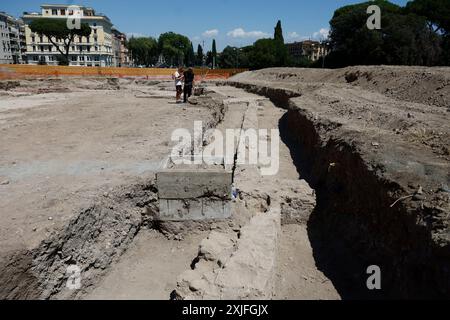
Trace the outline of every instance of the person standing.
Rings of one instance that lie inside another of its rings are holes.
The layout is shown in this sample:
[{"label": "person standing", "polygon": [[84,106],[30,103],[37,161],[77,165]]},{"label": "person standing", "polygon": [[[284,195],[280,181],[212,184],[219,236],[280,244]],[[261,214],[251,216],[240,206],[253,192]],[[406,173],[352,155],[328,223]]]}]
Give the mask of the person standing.
[{"label": "person standing", "polygon": [[186,72],[184,72],[184,103],[187,103],[189,97],[191,97],[192,93],[193,86],[194,82],[195,75],[192,68],[188,68]]},{"label": "person standing", "polygon": [[182,67],[181,67],[173,74],[172,78],[173,78],[175,82],[176,92],[176,103],[180,103],[181,101],[181,96],[183,89],[182,90],[183,84],[183,75],[184,71]]}]

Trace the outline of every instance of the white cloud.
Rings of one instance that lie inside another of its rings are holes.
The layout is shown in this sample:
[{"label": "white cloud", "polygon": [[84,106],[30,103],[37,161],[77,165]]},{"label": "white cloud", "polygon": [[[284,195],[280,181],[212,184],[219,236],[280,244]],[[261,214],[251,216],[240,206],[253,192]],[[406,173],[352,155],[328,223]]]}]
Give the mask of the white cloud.
[{"label": "white cloud", "polygon": [[129,32],[131,33],[126,33],[127,38],[132,38],[130,37],[138,38],[143,37],[147,37],[149,36],[141,33]]},{"label": "white cloud", "polygon": [[193,40],[198,41],[201,39],[199,36],[195,36],[194,35]]},{"label": "white cloud", "polygon": [[323,28],[321,28],[318,32],[314,32],[313,34],[313,38],[318,39],[327,39],[329,35],[329,29]]},{"label": "white cloud", "polygon": [[219,34],[219,30],[215,29],[211,29],[213,30],[207,30],[202,34],[204,38],[205,37],[209,38],[217,36]]},{"label": "white cloud", "polygon": [[250,38],[257,39],[266,37],[270,37],[270,34],[260,31],[251,31],[247,32],[242,28],[237,28],[227,33],[227,36],[234,38]]},{"label": "white cloud", "polygon": [[290,32],[287,34],[287,38],[290,39],[296,39],[300,38],[300,35],[296,32]]}]

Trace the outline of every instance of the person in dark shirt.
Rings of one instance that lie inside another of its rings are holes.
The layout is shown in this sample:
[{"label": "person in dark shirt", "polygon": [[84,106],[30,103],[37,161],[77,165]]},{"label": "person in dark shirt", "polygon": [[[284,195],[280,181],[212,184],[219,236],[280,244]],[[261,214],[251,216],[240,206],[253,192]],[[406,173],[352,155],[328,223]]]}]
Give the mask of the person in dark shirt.
[{"label": "person in dark shirt", "polygon": [[192,91],[194,82],[194,78],[195,76],[192,68],[188,68],[184,73],[184,103],[187,103],[188,98],[192,95]]}]

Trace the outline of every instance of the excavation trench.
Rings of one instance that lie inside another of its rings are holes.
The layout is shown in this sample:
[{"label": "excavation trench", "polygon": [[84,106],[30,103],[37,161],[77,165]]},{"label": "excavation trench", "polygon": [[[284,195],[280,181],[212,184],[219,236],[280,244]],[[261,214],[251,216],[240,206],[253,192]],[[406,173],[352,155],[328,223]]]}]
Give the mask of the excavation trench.
[{"label": "excavation trench", "polygon": [[[300,172],[316,192],[317,204],[307,224],[309,239],[312,245],[317,266],[331,281],[344,299],[361,298],[377,299],[382,298],[413,298],[448,297],[450,285],[448,250],[448,246],[436,243],[431,234],[432,225],[425,221],[440,215],[441,208],[425,204],[418,206],[396,201],[405,191],[403,184],[385,175],[383,165],[378,164],[361,154],[361,150],[352,139],[344,139],[332,134],[341,124],[319,117],[305,106],[300,105],[296,97],[302,97],[301,92],[231,81],[226,84],[268,97],[276,106],[288,110],[280,120],[279,125],[282,139],[289,147],[291,156]],[[369,265],[378,265],[382,271],[382,290],[371,291],[367,289],[366,281],[368,277],[366,270]]]},{"label": "excavation trench", "polygon": [[[282,142],[288,149],[289,156],[285,160],[289,169],[278,177],[279,181],[260,180],[250,167],[234,167],[233,182],[242,184],[232,218],[221,221],[158,221],[158,188],[152,176],[132,186],[122,186],[96,200],[93,205],[80,212],[62,231],[43,242],[34,250],[17,251],[3,259],[0,297],[8,299],[26,298],[43,299],[86,298],[127,298],[133,289],[126,278],[122,287],[109,286],[122,274],[136,274],[135,282],[143,283],[139,298],[170,298],[178,298],[183,294],[200,298],[211,297],[195,285],[177,291],[175,278],[182,270],[204,268],[213,274],[219,269],[225,279],[224,262],[232,255],[246,257],[245,251],[238,251],[240,244],[254,244],[259,232],[268,226],[273,227],[263,240],[269,239],[270,255],[275,258],[266,271],[267,286],[249,297],[257,298],[308,298],[309,289],[329,298],[439,297],[448,293],[449,281],[448,266],[445,248],[435,247],[425,226],[417,224],[417,216],[423,215],[419,210],[401,204],[391,207],[403,188],[391,180],[385,179],[376,165],[370,166],[354,145],[345,140],[325,135],[339,127],[338,123],[322,120],[294,103],[295,98],[301,96],[300,92],[235,82],[226,83],[267,98],[284,112],[265,115],[263,119],[281,119],[275,124],[280,130]],[[211,121],[206,123],[205,129],[220,127],[243,128],[248,102],[237,106],[236,118],[227,124],[223,123],[225,115],[230,113],[222,101],[227,97],[210,92],[206,98],[213,105]],[[295,254],[289,247],[295,248],[301,241],[300,249],[311,246],[312,250],[310,264],[304,267],[306,283],[313,273],[319,281],[314,286],[294,286],[291,291],[280,288],[269,289],[275,278],[298,281],[298,266],[305,256]],[[224,257],[212,257],[198,250],[200,239],[218,240],[228,246]],[[368,265],[379,265],[383,271],[381,291],[369,291],[366,285]],[[72,290],[67,287],[67,268],[70,264],[79,266],[82,272],[82,290]],[[299,175],[315,190],[315,198],[309,202],[313,195],[297,200],[295,193],[298,189],[311,190],[307,184],[300,184]],[[151,282],[145,282],[149,277],[156,279],[164,271],[166,284],[156,289]],[[213,297],[248,297],[248,293],[243,294],[236,291],[223,292]],[[281,212],[272,212],[273,202],[278,196],[281,201]],[[274,195],[287,186],[293,194],[288,196]],[[435,209],[424,207],[425,214],[431,217],[436,214]],[[308,214],[304,216],[298,214],[306,202]],[[174,261],[185,266],[167,270]],[[266,258],[265,248],[261,246],[261,260]],[[144,257],[140,268],[132,257],[138,259]],[[329,279],[333,286],[322,286]],[[303,288],[307,294],[295,295]],[[281,231],[277,231],[277,224],[283,224]],[[156,267],[149,274],[148,265]],[[275,262],[282,260],[283,265],[275,266]],[[152,247],[145,241],[156,241]],[[133,273],[133,269],[141,269],[141,273]],[[260,225],[260,216],[267,225]],[[154,295],[148,294],[153,290],[158,292]],[[108,292],[114,289],[125,292]],[[339,295],[332,293],[335,287]]]}]

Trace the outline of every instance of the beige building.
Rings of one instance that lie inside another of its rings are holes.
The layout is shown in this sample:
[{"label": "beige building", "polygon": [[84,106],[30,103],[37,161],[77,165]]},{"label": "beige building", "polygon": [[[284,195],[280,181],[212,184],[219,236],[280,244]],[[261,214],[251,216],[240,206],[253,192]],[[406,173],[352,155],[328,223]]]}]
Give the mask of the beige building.
[{"label": "beige building", "polygon": [[326,56],[329,52],[329,48],[324,44],[317,41],[309,40],[305,40],[305,41],[286,44],[286,46],[291,56],[296,58],[305,57],[309,58],[312,61],[318,61],[321,57]]},{"label": "beige building", "polygon": [[119,31],[115,28],[113,26],[112,30],[113,34],[113,42],[114,62],[114,66],[119,67],[129,67],[131,63],[130,62],[130,57],[128,48],[126,46],[127,38],[125,34]]},{"label": "beige building", "polygon": [[[42,18],[69,18],[75,14],[78,9],[81,14],[81,23],[88,23],[92,30],[90,37],[80,37],[76,36],[69,50],[69,64],[75,66],[114,66],[114,60],[112,23],[107,16],[100,14],[96,14],[95,10],[91,8],[79,6],[57,5],[49,5],[45,4],[41,6],[41,13],[25,13],[23,17],[25,24],[25,32],[27,51],[26,55],[29,64],[42,64],[57,65],[60,54],[58,50],[54,47],[46,37],[33,33],[28,25],[35,19]],[[56,43],[63,45],[62,40]]]}]

